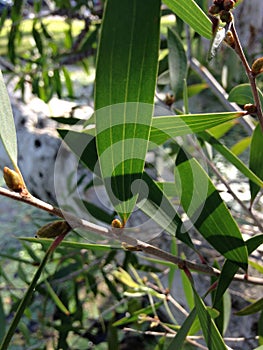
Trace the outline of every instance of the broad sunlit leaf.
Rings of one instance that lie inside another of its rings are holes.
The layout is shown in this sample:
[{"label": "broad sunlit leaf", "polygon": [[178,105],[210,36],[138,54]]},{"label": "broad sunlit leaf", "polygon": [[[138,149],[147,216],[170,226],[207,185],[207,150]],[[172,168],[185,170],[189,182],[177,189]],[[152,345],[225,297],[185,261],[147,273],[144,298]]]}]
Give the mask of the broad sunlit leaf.
[{"label": "broad sunlit leaf", "polygon": [[125,223],[133,210],[139,193],[140,181],[144,166],[144,162],[147,150],[153,111],[153,104],[158,62],[159,42],[160,0],[109,0],[106,4],[98,51],[95,88],[95,106],[96,134],[97,147],[102,177],[109,197],[116,211]]}]

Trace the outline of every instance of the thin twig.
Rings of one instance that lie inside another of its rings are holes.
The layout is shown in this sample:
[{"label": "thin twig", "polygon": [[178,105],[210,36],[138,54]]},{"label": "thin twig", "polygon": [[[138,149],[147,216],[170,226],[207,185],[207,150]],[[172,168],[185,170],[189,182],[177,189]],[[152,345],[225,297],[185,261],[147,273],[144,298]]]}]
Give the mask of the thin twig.
[{"label": "thin twig", "polygon": [[[219,277],[221,272],[218,270],[208,265],[195,263],[187,260],[182,259],[156,247],[147,243],[127,235],[120,229],[119,233],[114,230],[90,222],[79,218],[67,212],[53,206],[32,196],[26,196],[22,197],[20,194],[1,187],[0,188],[0,195],[2,195],[28,204],[41,209],[68,221],[72,228],[81,228],[90,232],[95,232],[112,240],[114,239],[133,247],[138,251],[142,251],[145,253],[177,265],[181,269],[186,269],[212,276]],[[263,279],[255,277],[236,274],[233,279],[240,282],[258,285],[263,285]]]},{"label": "thin twig", "polygon": [[241,45],[239,39],[238,35],[235,28],[234,21],[232,21],[230,29],[234,39],[234,47],[235,51],[240,58],[245,70],[250,83],[253,96],[255,105],[257,109],[256,112],[261,127],[262,133],[263,131],[263,116],[261,104],[256,84],[256,79],[249,65],[245,56]]}]

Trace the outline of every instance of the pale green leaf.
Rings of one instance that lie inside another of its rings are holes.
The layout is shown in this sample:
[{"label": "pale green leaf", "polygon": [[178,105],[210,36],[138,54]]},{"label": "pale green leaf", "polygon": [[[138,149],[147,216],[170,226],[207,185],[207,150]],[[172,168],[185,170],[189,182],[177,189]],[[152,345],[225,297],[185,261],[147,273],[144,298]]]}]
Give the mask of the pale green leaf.
[{"label": "pale green leaf", "polygon": [[0,136],[5,149],[13,164],[16,169],[17,166],[17,146],[16,131],[11,107],[8,94],[6,88],[1,70],[0,71],[0,127]]},{"label": "pale green leaf", "polygon": [[197,4],[194,0],[163,0],[163,4],[164,3],[178,16],[186,23],[190,25],[196,32],[208,39],[211,39],[212,35],[212,24],[210,20],[207,16]]},{"label": "pale green leaf", "polygon": [[[230,92],[228,98],[228,99],[230,102],[234,102],[241,105],[250,104],[248,103],[254,104],[254,100],[250,84],[242,84],[235,86]],[[257,88],[261,102],[261,105],[263,105],[263,96],[262,92],[258,89]]]},{"label": "pale green leaf", "polygon": [[163,143],[169,139],[179,136],[188,134],[197,133],[211,128],[215,126],[240,117],[246,113],[243,112],[223,112],[219,113],[192,114],[181,115],[159,116],[153,118],[150,139],[151,142],[158,145]]}]

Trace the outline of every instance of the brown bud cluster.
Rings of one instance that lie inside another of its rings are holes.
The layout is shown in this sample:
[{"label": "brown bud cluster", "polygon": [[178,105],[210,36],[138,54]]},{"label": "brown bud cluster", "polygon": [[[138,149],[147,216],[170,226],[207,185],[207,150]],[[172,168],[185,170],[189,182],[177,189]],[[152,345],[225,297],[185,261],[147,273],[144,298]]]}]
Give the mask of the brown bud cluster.
[{"label": "brown bud cluster", "polygon": [[232,9],[237,1],[238,0],[214,0],[214,1],[213,5],[209,8],[209,13],[213,16],[219,15],[222,22],[230,23],[232,20],[232,16],[229,11]]}]

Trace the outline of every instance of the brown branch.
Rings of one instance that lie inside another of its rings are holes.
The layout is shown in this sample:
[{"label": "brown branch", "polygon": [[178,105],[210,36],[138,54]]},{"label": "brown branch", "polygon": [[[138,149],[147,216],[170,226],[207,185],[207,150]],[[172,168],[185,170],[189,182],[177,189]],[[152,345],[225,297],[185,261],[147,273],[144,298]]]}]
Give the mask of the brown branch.
[{"label": "brown branch", "polygon": [[[111,240],[117,240],[122,243],[124,242],[128,247],[137,248],[134,250],[140,251],[176,265],[181,269],[186,269],[212,276],[219,277],[221,272],[217,269],[205,264],[200,264],[179,258],[167,252],[147,243],[126,235],[120,228],[118,230],[101,226],[79,218],[72,214],[55,207],[30,195],[28,196],[22,196],[18,193],[9,190],[2,187],[0,187],[0,195],[19,201],[26,203],[29,205],[36,207],[49,213],[67,220],[72,228],[81,228],[87,231],[97,233],[110,239]],[[233,279],[240,282],[258,285],[263,285],[263,279],[251,276],[247,276],[239,274],[236,274]]]},{"label": "brown branch", "polygon": [[253,96],[255,105],[257,110],[256,113],[261,127],[262,133],[263,131],[263,114],[260,100],[259,95],[256,84],[256,78],[251,69],[248,63],[246,58],[239,40],[239,38],[235,28],[234,21],[233,21],[230,28],[232,34],[234,39],[234,49],[238,56],[239,56],[244,67],[248,78],[250,83]]}]

